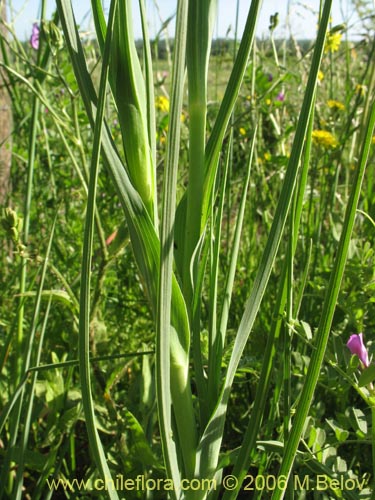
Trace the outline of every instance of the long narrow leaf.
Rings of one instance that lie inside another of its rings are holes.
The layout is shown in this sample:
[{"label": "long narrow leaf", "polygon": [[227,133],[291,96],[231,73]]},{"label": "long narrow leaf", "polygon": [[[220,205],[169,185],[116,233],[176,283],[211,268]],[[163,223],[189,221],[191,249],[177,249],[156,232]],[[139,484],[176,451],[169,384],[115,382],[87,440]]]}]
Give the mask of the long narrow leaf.
[{"label": "long narrow leaf", "polygon": [[189,17],[187,41],[187,65],[189,108],[189,180],[187,190],[186,221],[185,225],[183,267],[183,288],[187,301],[191,301],[192,284],[190,278],[190,267],[192,256],[196,248],[201,235],[201,225],[205,167],[206,120],[207,108],[208,65],[211,47],[212,33],[217,4],[217,0],[189,0]]},{"label": "long narrow leaf", "polygon": [[286,221],[298,172],[299,164],[308,123],[311,111],[315,91],[318,72],[323,51],[330,10],[332,1],[326,1],[315,48],[309,77],[289,162],[279,201],[265,249],[257,273],[250,296],[245,306],[245,310],[241,320],[230,359],[225,379],[218,404],[202,437],[199,447],[199,460],[197,464],[197,471],[203,477],[211,477],[216,468],[223,432],[226,412],[230,391],[238,365],[248,338],[250,334],[266,288],[281,239]]},{"label": "long narrow leaf", "polygon": [[[370,111],[369,121],[365,130],[365,137],[350,197],[348,203],[336,258],[325,297],[321,318],[316,336],[315,346],[311,359],[290,435],[287,443],[279,474],[281,476],[289,477],[303,429],[304,424],[308,413],[319,376],[328,340],[337,300],[344,271],[359,198],[375,125],[375,102],[373,102]],[[272,500],[278,500],[284,497],[284,491],[277,488],[272,496]]]},{"label": "long narrow leaf", "polygon": [[[166,163],[164,175],[162,217],[161,221],[160,278],[156,330],[156,385],[158,401],[159,426],[162,439],[164,456],[169,477],[173,479],[175,486],[180,483],[179,467],[175,442],[172,438],[170,431],[171,427],[171,398],[170,391],[175,382],[171,377],[175,376],[174,364],[182,363],[188,380],[189,354],[189,349],[182,351],[180,359],[171,359],[171,344],[174,340],[175,332],[171,331],[171,319],[173,248],[174,221],[180,138],[180,119],[183,95],[187,17],[187,0],[179,1],[176,22],[176,42],[173,66],[170,125],[167,144]],[[186,410],[184,405],[180,408],[176,408],[176,424],[179,431],[179,440],[183,448],[184,465],[187,475],[191,477],[194,470],[196,436],[188,433],[192,430],[191,425],[185,426],[186,417],[194,421],[194,415],[183,415]],[[174,491],[174,497],[178,492]]]},{"label": "long narrow leaf", "polygon": [[251,168],[255,145],[256,129],[255,129],[247,165],[246,168],[246,174],[238,212],[234,235],[234,238],[230,255],[229,266],[225,284],[223,302],[218,334],[213,345],[212,362],[216,369],[212,372],[212,377],[209,376],[209,394],[215,395],[215,404],[219,393],[221,381],[221,369],[222,359],[226,336],[228,317],[229,319],[229,311],[233,289],[236,268],[240,244],[248,190],[250,179]]},{"label": "long narrow leaf", "polygon": [[144,66],[146,86],[147,110],[147,121],[152,161],[153,165],[156,165],[156,138],[155,115],[154,83],[153,74],[153,68],[150,44],[148,32],[145,2],[144,0],[139,0],[143,36],[144,44],[143,42],[144,56]]}]

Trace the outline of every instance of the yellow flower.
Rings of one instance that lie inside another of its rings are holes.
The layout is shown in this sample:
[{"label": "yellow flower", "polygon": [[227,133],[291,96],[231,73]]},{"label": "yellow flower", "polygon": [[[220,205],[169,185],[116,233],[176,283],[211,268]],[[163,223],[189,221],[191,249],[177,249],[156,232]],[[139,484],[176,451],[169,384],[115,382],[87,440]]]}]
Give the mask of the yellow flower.
[{"label": "yellow flower", "polygon": [[264,157],[265,161],[269,161],[271,158],[271,154],[269,152],[265,152],[264,155]]},{"label": "yellow flower", "polygon": [[341,43],[342,34],[338,32],[328,32],[325,44],[324,52],[326,53],[330,52],[332,53],[338,51],[339,47]]},{"label": "yellow flower", "polygon": [[364,96],[367,90],[366,86],[365,86],[361,84],[357,84],[355,88],[355,92],[361,96]]},{"label": "yellow flower", "polygon": [[337,140],[333,134],[327,131],[323,130],[314,130],[312,133],[312,138],[315,144],[316,144],[324,148],[333,148],[337,146],[338,145],[338,141]]},{"label": "yellow flower", "polygon": [[163,96],[156,96],[155,101],[155,108],[163,113],[168,113],[169,111],[169,101],[167,97]]},{"label": "yellow flower", "polygon": [[323,71],[319,70],[318,75],[318,81],[320,82],[324,79],[324,75]]},{"label": "yellow flower", "polygon": [[240,127],[239,129],[239,133],[243,136],[247,135],[246,134],[246,129],[244,127]]},{"label": "yellow flower", "polygon": [[345,110],[345,108],[344,104],[338,101],[334,100],[328,100],[327,102],[328,106],[330,109],[339,110]]},{"label": "yellow flower", "polygon": [[271,105],[272,102],[271,99],[267,98],[266,101],[266,103],[268,106]]}]

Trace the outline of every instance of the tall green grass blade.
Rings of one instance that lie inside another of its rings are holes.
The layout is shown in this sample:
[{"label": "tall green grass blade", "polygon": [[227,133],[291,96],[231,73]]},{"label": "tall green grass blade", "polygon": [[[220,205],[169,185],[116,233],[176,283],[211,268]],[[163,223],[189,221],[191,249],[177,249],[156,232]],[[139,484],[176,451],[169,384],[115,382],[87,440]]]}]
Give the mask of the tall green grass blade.
[{"label": "tall green grass blade", "polygon": [[[358,166],[356,171],[352,189],[346,210],[345,217],[336,258],[325,297],[321,318],[316,336],[315,344],[305,381],[289,438],[286,444],[285,452],[278,475],[289,477],[304,425],[308,413],[319,376],[328,340],[333,317],[344,271],[359,198],[361,190],[362,182],[365,171],[375,124],[375,102],[371,103],[368,125],[365,129],[364,140]],[[273,495],[273,500],[278,500],[284,497],[284,492],[280,489],[276,489]]]},{"label": "tall green grass blade", "polygon": [[[252,458],[254,454],[254,449],[260,426],[262,422],[265,410],[271,378],[274,358],[276,354],[287,296],[286,267],[284,267],[276,300],[274,313],[266,346],[257,390],[250,418],[236,462],[232,472],[238,479],[238,483],[237,488],[230,492],[225,492],[224,499],[235,498],[249,469]],[[313,121],[313,112],[310,117],[310,122],[306,140],[306,144],[304,156],[303,166],[298,187],[298,194],[295,215],[295,236],[293,244],[293,253],[295,252],[298,238],[298,232],[303,204],[304,195],[307,181],[307,176],[311,150],[311,136]]]},{"label": "tall green grass blade", "polygon": [[[264,359],[262,367],[257,390],[250,418],[236,462],[232,472],[237,477],[238,481],[237,487],[232,491],[225,492],[224,497],[225,500],[236,497],[247,473],[254,455],[256,441],[263,418],[265,410],[272,373],[273,363],[277,350],[283,319],[283,314],[287,298],[287,269],[284,265],[276,301],[275,308],[264,355]],[[307,182],[307,176],[311,150],[311,135],[313,123],[313,114],[311,114],[307,136],[304,157],[303,166],[298,187],[298,193],[295,214],[295,228],[293,246],[293,253],[295,252],[298,239],[298,233],[303,204],[304,195]]]},{"label": "tall green grass blade", "polygon": [[183,287],[187,300],[191,302],[190,264],[192,256],[200,238],[201,232],[201,210],[203,198],[203,190],[205,171],[206,118],[207,110],[207,87],[208,65],[211,48],[212,31],[215,18],[217,0],[189,0],[189,9],[186,56],[188,81],[189,137],[189,180],[187,190],[186,225],[184,241],[184,264]]},{"label": "tall green grass blade", "polygon": [[[188,254],[190,259],[209,216],[219,158],[228,124],[235,105],[247,66],[255,35],[255,28],[262,0],[252,0],[239,49],[215,123],[205,148],[203,191],[198,185],[202,180],[202,171],[195,166],[191,166],[194,170],[193,175],[197,184],[195,196],[192,187],[189,188],[191,192],[190,199],[199,202],[201,220],[198,234],[196,217],[199,210],[193,211],[192,202],[190,204],[195,229],[190,228],[184,232],[180,229],[176,234],[177,248],[175,255],[177,266],[180,276],[184,276],[183,280],[185,293],[191,294],[191,285],[186,268],[190,266]],[[176,215],[176,219],[181,229],[189,219],[189,226],[193,224],[187,216],[187,194],[180,201]],[[196,142],[194,149],[194,162],[200,163],[200,149],[202,142],[202,130],[200,123],[193,132]],[[205,71],[204,64],[197,69],[202,79]],[[190,233],[195,241],[188,241]],[[192,40],[192,55],[194,55],[194,44]],[[193,60],[191,62],[192,70],[194,67]],[[195,75],[192,71],[192,80]],[[207,25],[203,33],[207,30]]]},{"label": "tall green grass blade", "polygon": [[318,72],[323,51],[331,4],[331,0],[327,0],[325,5],[313,57],[308,81],[289,162],[282,189],[271,228],[249,299],[246,303],[244,312],[238,330],[218,404],[204,432],[198,448],[199,458],[197,462],[197,473],[204,477],[211,477],[215,470],[218,458],[223,432],[226,412],[230,391],[241,356],[251,331],[263,297],[282,236],[288,213],[298,172],[306,132],[313,104]]},{"label": "tall green grass blade", "polygon": [[89,442],[102,479],[108,483],[108,494],[111,499],[119,499],[113,483],[107,479],[111,477],[104,451],[96,426],[94,410],[94,405],[91,388],[90,363],[90,299],[91,268],[92,262],[92,251],[94,231],[95,213],[96,209],[95,205],[101,146],[101,140],[104,118],[106,91],[108,78],[110,54],[117,4],[117,0],[112,0],[110,7],[108,25],[105,40],[99,90],[98,105],[94,130],[94,136],[92,158],[89,181],[87,206],[82,263],[80,301],[79,336],[79,358],[83,405]]},{"label": "tall green grass blade", "polygon": [[[181,112],[183,96],[187,19],[187,1],[183,0],[178,3],[176,26],[175,46],[173,62],[172,88],[170,122],[167,143],[166,163],[164,175],[160,244],[160,280],[156,327],[156,382],[160,433],[162,438],[164,459],[166,463],[168,474],[173,480],[175,485],[180,484],[180,476],[176,445],[176,439],[173,440],[171,433],[171,391],[175,385],[173,378],[176,373],[176,365],[180,365],[179,371],[184,378],[183,383],[186,387],[185,394],[176,394],[174,410],[178,432],[177,440],[180,444],[182,451],[184,470],[187,477],[192,477],[194,471],[195,451],[197,440],[195,430],[196,426],[194,414],[185,414],[189,408],[184,403],[185,396],[191,399],[189,380],[189,342],[185,349],[179,349],[178,342],[176,348],[171,351],[171,345],[178,337],[171,324],[172,283],[173,269],[173,251],[177,179],[179,155]],[[181,401],[177,402],[176,397],[182,397]],[[178,492],[172,494],[177,498]]]},{"label": "tall green grass blade", "polygon": [[229,264],[224,291],[222,308],[220,318],[219,330],[218,335],[213,344],[212,354],[209,360],[212,364],[211,372],[209,371],[209,395],[215,395],[214,404],[210,411],[213,411],[219,395],[222,380],[221,371],[222,360],[226,337],[227,327],[229,316],[229,312],[234,283],[236,269],[241,240],[242,229],[246,205],[248,189],[250,180],[251,168],[253,158],[257,128],[255,128],[246,169],[246,175],[243,184],[243,190],[241,196],[235,228],[234,237],[229,260]]},{"label": "tall green grass blade", "polygon": [[102,56],[104,51],[105,40],[107,29],[103,8],[102,1],[100,0],[91,0],[91,10],[93,17],[95,28],[95,30],[99,46]]}]

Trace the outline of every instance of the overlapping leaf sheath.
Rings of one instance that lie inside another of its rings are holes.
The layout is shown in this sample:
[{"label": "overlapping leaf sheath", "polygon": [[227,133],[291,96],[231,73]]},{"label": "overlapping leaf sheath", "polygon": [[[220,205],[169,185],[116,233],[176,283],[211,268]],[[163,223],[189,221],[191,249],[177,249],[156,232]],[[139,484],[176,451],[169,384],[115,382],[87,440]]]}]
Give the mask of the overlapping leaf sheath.
[{"label": "overlapping leaf sheath", "polygon": [[115,25],[111,64],[112,88],[118,111],[123,140],[123,144],[129,176],[134,186],[140,195],[153,221],[156,212],[155,207],[155,170],[152,160],[149,137],[148,137],[146,96],[145,85],[134,41],[131,16],[131,4],[129,0],[119,2]]}]

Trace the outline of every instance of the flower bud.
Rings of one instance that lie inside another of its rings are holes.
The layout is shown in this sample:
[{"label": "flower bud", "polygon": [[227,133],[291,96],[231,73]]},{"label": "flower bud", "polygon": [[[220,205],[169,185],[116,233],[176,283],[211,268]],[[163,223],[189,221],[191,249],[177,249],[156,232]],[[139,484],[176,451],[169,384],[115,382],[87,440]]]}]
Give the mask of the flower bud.
[{"label": "flower bud", "polygon": [[362,333],[358,334],[352,334],[347,342],[347,346],[352,354],[356,354],[365,368],[369,367],[369,359],[367,350],[363,342],[363,334]]}]

